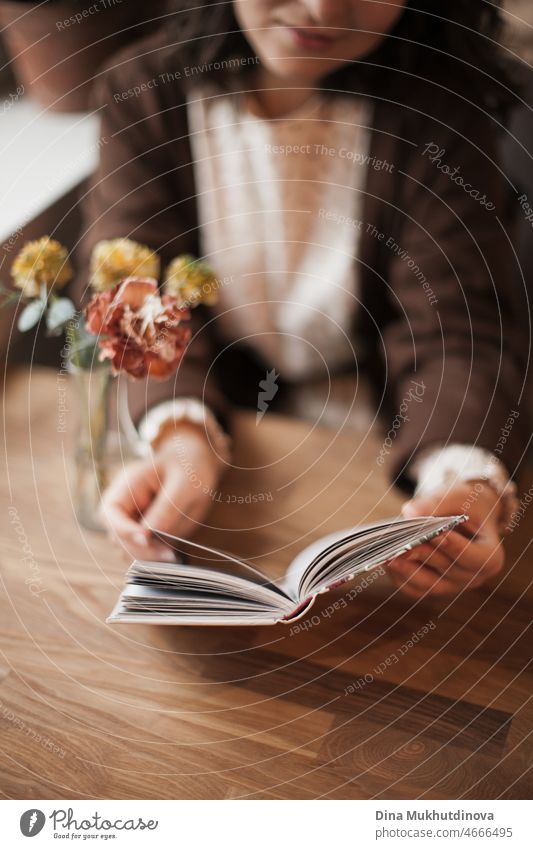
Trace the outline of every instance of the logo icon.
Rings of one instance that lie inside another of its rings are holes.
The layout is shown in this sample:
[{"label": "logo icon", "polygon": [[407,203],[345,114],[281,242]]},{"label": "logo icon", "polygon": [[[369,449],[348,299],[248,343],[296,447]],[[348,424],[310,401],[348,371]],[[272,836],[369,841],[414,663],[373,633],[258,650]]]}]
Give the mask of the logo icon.
[{"label": "logo icon", "polygon": [[265,379],[259,381],[259,389],[257,405],[256,425],[258,425],[268,408],[271,401],[272,401],[278,390],[277,380],[279,376],[274,369],[272,369],[268,371],[267,370]]},{"label": "logo icon", "polygon": [[23,835],[27,837],[32,837],[40,833],[45,824],[46,818],[44,813],[37,809],[30,809],[23,813],[20,819],[20,829]]}]

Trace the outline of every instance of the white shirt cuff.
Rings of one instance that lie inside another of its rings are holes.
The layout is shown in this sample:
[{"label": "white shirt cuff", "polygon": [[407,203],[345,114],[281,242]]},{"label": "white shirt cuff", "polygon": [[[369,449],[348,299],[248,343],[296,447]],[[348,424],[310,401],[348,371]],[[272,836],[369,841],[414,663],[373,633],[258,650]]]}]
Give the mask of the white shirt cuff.
[{"label": "white shirt cuff", "polygon": [[493,488],[501,499],[503,506],[501,524],[502,530],[506,528],[513,512],[517,508],[516,484],[511,481],[505,465],[491,452],[477,446],[456,444],[441,447],[437,446],[426,449],[419,454],[411,466],[411,472],[416,482],[415,496],[429,494],[443,488],[449,488],[457,483],[480,480],[485,481]]},{"label": "white shirt cuff", "polygon": [[150,409],[139,424],[138,430],[141,440],[152,447],[156,445],[166,425],[170,422],[190,422],[202,428],[214,452],[223,463],[228,463],[230,459],[231,440],[221,427],[211,410],[196,398],[179,398],[163,402]]}]

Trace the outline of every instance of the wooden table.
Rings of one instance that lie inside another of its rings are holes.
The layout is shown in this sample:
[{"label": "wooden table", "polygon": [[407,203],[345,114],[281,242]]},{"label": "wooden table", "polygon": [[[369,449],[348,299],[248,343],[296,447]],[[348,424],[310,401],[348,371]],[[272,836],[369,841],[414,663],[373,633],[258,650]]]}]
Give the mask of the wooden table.
[{"label": "wooden table", "polygon": [[[307,631],[292,634],[288,628],[199,629],[105,625],[105,619],[119,592],[125,567],[104,537],[78,528],[70,504],[65,435],[58,432],[58,377],[51,372],[12,374],[5,391],[1,526],[0,719],[2,758],[0,788],[5,798],[529,798],[532,790],[532,758],[531,589],[532,559],[526,517],[510,541],[508,571],[496,584],[444,603],[410,603],[380,578],[333,616],[318,614]],[[401,499],[388,489],[376,460],[380,441],[345,428],[336,432],[268,413],[257,427],[254,415],[238,414],[236,424],[237,469],[221,484],[209,530],[201,537],[248,557],[273,575],[281,574],[301,547],[326,532],[397,513]],[[405,652],[401,651],[414,632],[429,632]],[[245,501],[236,507],[227,501],[240,495]],[[264,501],[245,498],[263,493]]]}]

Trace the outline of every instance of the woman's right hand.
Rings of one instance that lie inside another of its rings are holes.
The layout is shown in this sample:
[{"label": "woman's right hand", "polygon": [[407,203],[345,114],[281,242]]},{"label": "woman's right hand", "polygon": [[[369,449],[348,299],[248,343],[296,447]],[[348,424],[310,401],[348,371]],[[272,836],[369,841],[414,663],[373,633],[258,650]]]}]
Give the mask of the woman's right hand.
[{"label": "woman's right hand", "polygon": [[222,464],[215,454],[201,428],[191,423],[179,422],[169,431],[150,457],[127,464],[104,493],[101,507],[103,518],[112,538],[121,548],[128,560],[134,559],[175,561],[170,548],[154,535],[150,529],[183,537],[191,535],[197,524],[202,522],[211,507],[216,486],[222,472]]}]

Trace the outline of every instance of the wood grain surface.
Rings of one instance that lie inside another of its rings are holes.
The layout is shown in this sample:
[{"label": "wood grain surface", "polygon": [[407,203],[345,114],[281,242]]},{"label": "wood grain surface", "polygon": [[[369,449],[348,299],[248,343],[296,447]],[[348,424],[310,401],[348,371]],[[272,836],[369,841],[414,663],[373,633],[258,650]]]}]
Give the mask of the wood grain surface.
[{"label": "wood grain surface", "polygon": [[[451,600],[414,603],[392,589],[385,573],[347,602],[346,591],[328,596],[307,621],[307,628],[209,629],[105,625],[105,619],[116,599],[126,566],[104,536],[80,529],[73,513],[68,475],[69,439],[76,428],[70,391],[52,371],[15,372],[9,378],[4,397],[0,524],[1,546],[0,686],[1,790],[3,798],[382,798],[529,798],[533,789],[532,752],[531,517],[527,513],[509,541],[507,572],[491,585]],[[301,548],[326,532],[397,514],[402,499],[388,487],[378,463],[379,437],[356,433],[351,425],[336,431],[268,413],[257,426],[254,414],[240,413],[235,418],[236,468],[219,484],[208,526],[197,536],[247,557],[273,576],[281,575]],[[58,398],[65,391],[67,431],[58,432]],[[533,482],[525,473],[519,489],[526,492]],[[424,636],[408,643],[417,630]]]}]

